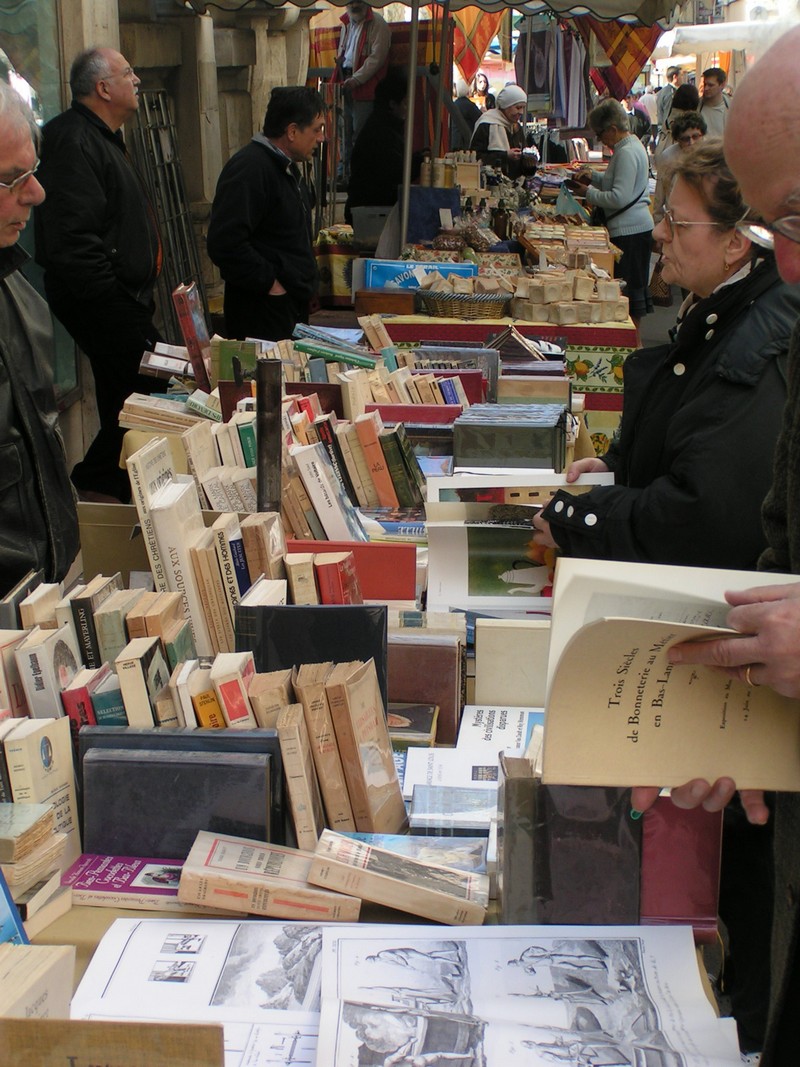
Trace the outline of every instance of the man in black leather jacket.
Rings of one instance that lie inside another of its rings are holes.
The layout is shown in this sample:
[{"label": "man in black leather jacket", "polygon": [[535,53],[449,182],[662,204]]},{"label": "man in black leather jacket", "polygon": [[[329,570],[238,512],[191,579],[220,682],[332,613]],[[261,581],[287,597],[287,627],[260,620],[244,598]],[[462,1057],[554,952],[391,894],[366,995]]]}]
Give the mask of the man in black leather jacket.
[{"label": "man in black leather jacket", "polygon": [[96,47],[78,55],[71,66],[70,83],[73,98],[71,107],[45,125],[40,176],[48,197],[36,213],[36,259],[45,269],[45,289],[51,308],[90,360],[95,381],[100,430],[83,461],[74,468],[71,478],[82,496],[98,500],[98,495],[125,500],[130,496],[127,476],[118,469],[121,440],[117,414],[131,392],[151,392],[153,381],[137,373],[142,353],[161,338],[153,322],[153,291],[160,265],[161,249],[155,217],[141,181],[128,156],[119,128],[138,110],[138,77],[120,52]]},{"label": "man in black leather jacket", "polygon": [[31,113],[7,83],[0,81],[0,294],[0,595],[4,595],[31,569],[43,569],[47,581],[62,580],[78,551],[78,530],[75,506],[66,468],[63,444],[59,433],[52,379],[52,342],[46,305],[21,274],[21,268],[29,257],[16,245],[34,206],[45,197],[34,173],[38,159],[34,139],[36,129]]}]

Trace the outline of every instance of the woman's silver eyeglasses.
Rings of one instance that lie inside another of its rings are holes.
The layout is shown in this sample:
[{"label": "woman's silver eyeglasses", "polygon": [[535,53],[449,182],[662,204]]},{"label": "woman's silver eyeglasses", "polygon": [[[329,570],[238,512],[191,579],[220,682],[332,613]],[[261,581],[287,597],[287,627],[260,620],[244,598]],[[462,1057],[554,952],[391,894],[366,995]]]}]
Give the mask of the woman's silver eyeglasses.
[{"label": "woman's silver eyeglasses", "polygon": [[666,224],[670,237],[674,237],[675,231],[686,227],[703,226],[719,227],[721,224],[715,221],[680,221],[675,219],[672,210],[665,203],[662,208],[663,218]]}]

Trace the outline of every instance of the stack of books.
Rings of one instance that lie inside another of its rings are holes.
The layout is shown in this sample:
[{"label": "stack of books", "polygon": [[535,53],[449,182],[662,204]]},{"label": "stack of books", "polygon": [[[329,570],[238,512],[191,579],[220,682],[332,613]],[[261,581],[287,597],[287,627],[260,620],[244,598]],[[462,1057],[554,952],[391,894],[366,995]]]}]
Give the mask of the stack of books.
[{"label": "stack of books", "polygon": [[[34,935],[71,906],[71,895],[61,891],[61,865],[67,840],[66,834],[56,832],[53,805],[34,803],[0,803],[0,887],[5,886],[24,929],[24,937],[20,934],[16,940],[21,941]],[[13,917],[13,912],[9,912],[8,923]],[[0,940],[6,940],[4,922],[4,935]]]}]

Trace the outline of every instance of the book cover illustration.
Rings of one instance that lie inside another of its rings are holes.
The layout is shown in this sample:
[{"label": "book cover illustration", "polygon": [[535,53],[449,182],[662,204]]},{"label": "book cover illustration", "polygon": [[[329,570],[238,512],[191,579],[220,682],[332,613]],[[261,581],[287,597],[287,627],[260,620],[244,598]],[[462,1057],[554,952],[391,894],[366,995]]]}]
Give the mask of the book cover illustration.
[{"label": "book cover illustration", "polygon": [[553,927],[548,932],[520,927],[460,929],[447,938],[428,928],[376,926],[323,931],[323,997],[318,1046],[327,1050],[326,1063],[333,1067],[357,1064],[418,1064],[496,1067],[515,1062],[530,1067],[548,1064],[604,1064],[622,1067],[647,1063],[651,1067],[687,1067],[691,1063],[736,1064],[740,1058],[731,1020],[717,1019],[702,990],[691,935],[687,930],[622,927]]}]

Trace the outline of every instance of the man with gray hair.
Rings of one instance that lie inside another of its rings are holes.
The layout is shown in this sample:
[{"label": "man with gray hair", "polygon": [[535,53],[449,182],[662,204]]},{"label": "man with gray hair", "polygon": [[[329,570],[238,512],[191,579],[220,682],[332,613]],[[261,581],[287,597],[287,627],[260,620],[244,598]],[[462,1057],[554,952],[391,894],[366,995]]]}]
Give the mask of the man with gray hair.
[{"label": "man with gray hair", "polygon": [[[757,242],[773,249],[779,271],[785,283],[800,284],[800,127],[791,109],[774,107],[776,97],[796,98],[800,88],[800,67],[796,62],[800,41],[800,27],[795,27],[778,39],[740,83],[732,103],[724,134],[725,155],[755,220],[741,224],[744,233]],[[744,790],[739,794],[749,821],[757,826],[774,819],[773,859],[774,899],[771,950],[770,1004],[761,1067],[796,1067],[800,1048],[800,781],[795,791],[776,794],[773,815],[759,790]],[[769,686],[786,697],[800,699],[800,581],[788,584],[733,590],[725,595],[732,606],[726,624],[741,635],[735,639],[678,644],[669,653],[674,665],[710,664],[751,687]],[[773,483],[761,515],[769,545],[759,561],[759,569],[800,575],[800,326],[797,324],[789,353],[788,396],[775,455]],[[728,776],[711,783],[697,779],[672,790],[672,800],[678,807],[717,811],[729,804],[737,784]],[[659,791],[654,787],[634,789],[632,803],[637,810],[647,809]]]},{"label": "man with gray hair", "polygon": [[118,413],[130,392],[151,392],[153,381],[137,373],[143,351],[161,338],[153,322],[153,292],[161,261],[161,248],[154,212],[126,151],[120,128],[139,108],[139,79],[126,59],[111,48],[92,48],[76,56],[70,72],[71,107],[45,125],[40,176],[48,198],[36,211],[36,259],[44,268],[45,291],[51,308],[90,360],[95,382],[100,430],[84,458],[72,471],[72,479],[82,498],[96,500],[128,500],[130,491],[126,475],[118,468],[122,434],[118,425]]},{"label": "man with gray hair", "polygon": [[73,496],[66,468],[64,448],[59,431],[53,383],[53,348],[46,305],[21,273],[28,256],[17,244],[33,207],[44,200],[44,192],[36,177],[38,131],[29,108],[6,82],[0,79],[0,595],[5,595],[30,569],[43,570],[46,582],[62,581],[78,551],[78,525]]}]

